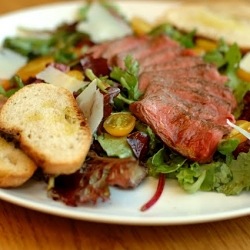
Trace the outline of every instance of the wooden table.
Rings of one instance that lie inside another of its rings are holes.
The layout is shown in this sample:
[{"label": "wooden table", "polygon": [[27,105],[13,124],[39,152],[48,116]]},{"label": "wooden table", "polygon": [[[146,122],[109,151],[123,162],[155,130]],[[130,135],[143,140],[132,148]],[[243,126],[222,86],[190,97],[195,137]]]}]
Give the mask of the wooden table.
[{"label": "wooden table", "polygon": [[[64,250],[85,249],[100,249],[107,250],[129,249],[133,250],[140,249],[175,249],[179,250],[186,249],[220,249],[250,249],[250,216],[218,222],[193,225],[175,226],[130,226],[103,224],[81,221],[53,216],[37,212],[13,205],[0,200],[0,250],[6,250],[39,249],[43,250],[56,249]],[[12,0],[10,1],[2,0],[0,6],[0,13],[4,13],[26,7],[51,2],[55,2],[59,0]]]}]

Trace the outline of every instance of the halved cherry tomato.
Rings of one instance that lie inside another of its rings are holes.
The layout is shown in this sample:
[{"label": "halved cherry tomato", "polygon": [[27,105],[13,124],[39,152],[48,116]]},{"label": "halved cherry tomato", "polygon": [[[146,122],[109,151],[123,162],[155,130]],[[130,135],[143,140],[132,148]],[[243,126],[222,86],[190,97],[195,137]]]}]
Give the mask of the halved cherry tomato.
[{"label": "halved cherry tomato", "polygon": [[131,26],[135,34],[139,35],[143,35],[147,33],[152,29],[152,25],[146,21],[146,20],[139,17],[133,17],[131,21]]},{"label": "halved cherry tomato", "polygon": [[[238,139],[240,142],[241,143],[247,140],[247,138],[237,130],[235,129],[233,129],[226,138],[231,139]],[[248,132],[250,132],[250,122],[245,120],[237,120],[235,124],[241,128],[247,131]]]},{"label": "halved cherry tomato", "polygon": [[205,50],[206,52],[216,49],[217,45],[216,42],[208,40],[208,39],[201,38],[197,38],[195,42],[196,46],[197,47]]},{"label": "halved cherry tomato", "polygon": [[67,76],[68,75],[77,79],[78,80],[83,80],[84,78],[84,76],[82,72],[78,70],[71,70],[67,72]]},{"label": "halved cherry tomato", "polygon": [[241,79],[245,81],[250,82],[250,72],[248,72],[240,68],[237,70],[237,76]]},{"label": "halved cherry tomato", "polygon": [[103,126],[104,128],[110,135],[119,137],[121,136],[125,136],[127,135],[134,129],[136,120],[134,116],[129,113],[121,112],[119,113],[114,113],[109,116],[104,122]]}]

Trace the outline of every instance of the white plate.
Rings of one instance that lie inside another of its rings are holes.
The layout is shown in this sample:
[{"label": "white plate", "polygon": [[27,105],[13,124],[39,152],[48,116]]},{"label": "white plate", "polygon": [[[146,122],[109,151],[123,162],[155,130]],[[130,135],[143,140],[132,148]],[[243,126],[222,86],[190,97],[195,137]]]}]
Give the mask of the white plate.
[{"label": "white plate", "polygon": [[[42,212],[75,219],[92,221],[122,224],[145,225],[163,225],[184,224],[197,223],[228,219],[250,214],[250,193],[243,193],[238,196],[232,196],[228,197],[222,194],[200,192],[190,195],[186,193],[172,180],[167,180],[166,187],[159,201],[149,210],[145,212],[140,212],[140,207],[151,197],[155,190],[157,184],[156,180],[149,178],[136,189],[134,190],[125,191],[111,188],[111,200],[105,203],[101,202],[96,206],[68,207],[61,203],[54,201],[46,197],[46,188],[44,184],[31,181],[22,187],[15,189],[0,189],[0,199],[25,207]],[[81,3],[77,2],[66,3],[49,5],[17,12],[0,17],[0,24],[1,30],[0,37],[0,41],[8,35],[14,35],[16,31],[17,26],[40,28],[51,28],[63,21],[69,21],[73,19],[75,11],[77,10]],[[170,4],[166,2],[148,1],[130,1],[128,2],[124,1],[119,3],[122,7],[123,11],[129,16],[138,15],[152,20],[161,14]]]}]

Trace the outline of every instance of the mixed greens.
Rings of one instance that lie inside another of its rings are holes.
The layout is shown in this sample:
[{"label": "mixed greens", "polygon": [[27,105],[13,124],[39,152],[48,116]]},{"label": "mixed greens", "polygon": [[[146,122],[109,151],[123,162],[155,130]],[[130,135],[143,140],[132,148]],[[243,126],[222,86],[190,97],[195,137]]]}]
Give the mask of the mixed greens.
[{"label": "mixed greens", "polygon": [[[206,164],[202,164],[195,162],[189,160],[166,147],[152,131],[149,127],[137,120],[134,129],[142,135],[145,134],[149,138],[148,147],[145,155],[142,149],[137,155],[138,159],[145,162],[148,171],[148,175],[156,177],[161,180],[165,178],[172,178],[177,180],[181,187],[189,193],[193,193],[199,190],[204,191],[214,191],[228,195],[236,195],[250,188],[250,153],[249,151],[250,143],[247,144],[242,151],[238,150],[241,143],[237,138],[226,138],[221,141],[214,156],[213,162]],[[4,40],[3,47],[13,50],[31,60],[38,57],[49,56],[54,58],[55,63],[69,67],[74,70],[78,69],[85,51],[88,46],[94,44],[88,33],[84,33],[77,30],[77,25],[81,22],[85,20],[90,6],[87,5],[79,10],[79,18],[75,23],[69,24],[64,24],[51,31],[42,31],[22,30],[27,34],[23,37],[9,37]],[[85,76],[90,82],[97,79],[99,90],[109,96],[109,103],[112,107],[112,112],[128,112],[128,106],[132,103],[140,98],[142,94],[138,89],[138,75],[140,65],[131,56],[127,56],[125,60],[125,70],[115,66],[108,75],[96,74],[93,69],[98,63],[90,58],[90,63],[83,67]],[[227,75],[229,80],[227,83],[232,90],[236,98],[238,104],[238,108],[234,114],[236,118],[240,118],[245,105],[244,98],[250,89],[250,82],[240,79],[237,74],[242,54],[237,44],[227,45],[222,39],[213,50],[207,51],[202,55],[205,61],[215,64],[221,73]],[[101,146],[103,150],[102,154],[112,157],[122,158],[132,156],[136,154],[129,140],[129,136],[124,136],[116,137],[106,133],[104,134],[94,134],[95,139]],[[167,23],[152,28],[146,35],[153,36],[164,34],[179,42],[183,46],[190,49],[195,48],[196,44],[195,42],[196,38],[195,30],[188,34],[182,33]],[[0,90],[1,94],[8,97],[23,86],[33,80],[24,81],[16,74],[11,80],[12,86],[8,91],[1,87]],[[112,5],[112,11],[122,18],[120,11]],[[117,91],[113,96],[110,90],[115,88],[119,84],[119,94]],[[102,63],[98,62],[99,67],[102,68]],[[82,90],[74,94],[78,95]],[[110,10],[110,5],[106,5]],[[245,140],[245,144],[250,140]]]}]

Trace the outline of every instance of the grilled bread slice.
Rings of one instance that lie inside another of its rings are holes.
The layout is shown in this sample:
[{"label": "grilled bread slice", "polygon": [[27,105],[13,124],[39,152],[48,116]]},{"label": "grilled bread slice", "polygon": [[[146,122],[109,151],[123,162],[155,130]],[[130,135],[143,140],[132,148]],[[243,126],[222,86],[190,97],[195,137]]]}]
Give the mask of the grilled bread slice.
[{"label": "grilled bread slice", "polygon": [[250,5],[248,0],[221,0],[223,1],[210,0],[196,1],[181,1],[172,8],[167,9],[167,10],[160,19],[159,22],[166,22],[166,21],[179,29],[187,32],[191,32],[195,29],[198,36],[204,37],[215,41],[222,39],[229,44],[237,43],[240,48],[245,51],[250,49],[250,34],[249,30],[250,24]]},{"label": "grilled bread slice", "polygon": [[3,106],[0,112],[0,130],[12,136],[18,141],[22,150],[42,168],[45,173],[52,174],[69,174],[74,172],[80,168],[89,150],[92,140],[91,133],[87,122],[84,116],[78,107],[75,99],[71,93],[66,89],[49,84],[43,83],[38,83],[25,86],[14,94],[8,100]]},{"label": "grilled bread slice", "polygon": [[14,143],[6,140],[2,137],[0,137],[0,187],[8,188],[11,187],[16,187],[21,185],[31,178],[37,168],[37,166],[34,161],[29,158],[23,151],[18,148],[16,148]]}]

